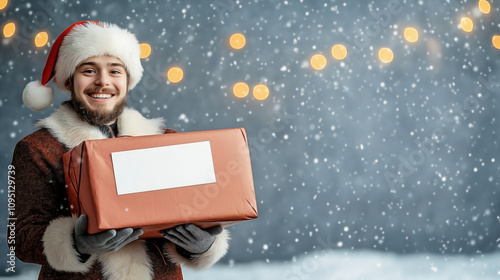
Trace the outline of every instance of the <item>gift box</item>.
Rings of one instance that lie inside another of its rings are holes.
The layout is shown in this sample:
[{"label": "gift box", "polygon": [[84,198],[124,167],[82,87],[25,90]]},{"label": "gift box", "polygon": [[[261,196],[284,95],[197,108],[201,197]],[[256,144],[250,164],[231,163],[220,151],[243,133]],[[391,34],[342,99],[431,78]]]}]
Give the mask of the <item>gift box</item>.
[{"label": "gift box", "polygon": [[91,234],[106,230],[130,227],[143,229],[144,233],[141,238],[161,237],[159,230],[173,227],[180,224],[193,223],[203,228],[219,225],[226,226],[258,217],[247,138],[244,127],[209,131],[175,133],[147,136],[125,137],[85,141],[63,155],[63,160],[69,205],[72,213],[77,215],[88,214],[88,233]]}]

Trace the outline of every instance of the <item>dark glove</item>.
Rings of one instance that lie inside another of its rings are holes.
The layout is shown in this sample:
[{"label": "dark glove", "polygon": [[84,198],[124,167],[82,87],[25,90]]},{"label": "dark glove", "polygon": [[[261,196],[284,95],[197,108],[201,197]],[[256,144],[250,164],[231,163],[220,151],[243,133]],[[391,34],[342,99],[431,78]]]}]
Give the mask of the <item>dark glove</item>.
[{"label": "dark glove", "polygon": [[91,255],[95,253],[104,252],[116,251],[132,241],[137,240],[139,236],[143,233],[143,229],[137,229],[127,228],[116,230],[109,230],[95,234],[87,234],[87,229],[88,219],[86,215],[81,215],[76,222],[74,230],[74,239],[75,249],[81,254]]},{"label": "dark glove", "polygon": [[165,237],[165,238],[181,248],[192,254],[198,254],[206,252],[210,248],[214,241],[216,235],[220,234],[223,230],[221,226],[216,226],[206,229],[202,229],[197,226],[193,224],[183,224],[170,229],[166,229],[159,232]]}]

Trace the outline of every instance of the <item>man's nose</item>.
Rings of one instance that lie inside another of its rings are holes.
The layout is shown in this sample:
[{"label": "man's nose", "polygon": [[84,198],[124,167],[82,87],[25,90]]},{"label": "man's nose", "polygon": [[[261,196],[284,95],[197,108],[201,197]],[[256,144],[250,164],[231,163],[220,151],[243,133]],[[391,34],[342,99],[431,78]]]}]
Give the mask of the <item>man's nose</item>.
[{"label": "man's nose", "polygon": [[95,82],[96,85],[104,86],[108,86],[110,83],[110,78],[108,74],[102,72],[97,75]]}]

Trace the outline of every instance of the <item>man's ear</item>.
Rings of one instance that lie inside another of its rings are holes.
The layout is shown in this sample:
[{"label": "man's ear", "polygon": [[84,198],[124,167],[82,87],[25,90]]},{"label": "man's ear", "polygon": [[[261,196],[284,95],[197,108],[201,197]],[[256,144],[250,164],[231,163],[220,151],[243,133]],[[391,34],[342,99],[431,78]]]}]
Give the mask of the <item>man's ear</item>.
[{"label": "man's ear", "polygon": [[71,79],[67,79],[69,80],[66,80],[65,84],[64,84],[66,89],[69,90],[70,90],[71,86]]}]

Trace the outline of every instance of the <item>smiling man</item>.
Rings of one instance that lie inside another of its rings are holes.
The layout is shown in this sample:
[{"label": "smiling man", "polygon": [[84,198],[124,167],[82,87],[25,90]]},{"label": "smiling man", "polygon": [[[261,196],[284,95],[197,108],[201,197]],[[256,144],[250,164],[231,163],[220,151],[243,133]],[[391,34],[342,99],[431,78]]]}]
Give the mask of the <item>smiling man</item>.
[{"label": "smiling man", "polygon": [[181,264],[197,268],[209,267],[220,259],[228,249],[229,233],[220,227],[202,229],[192,224],[181,225],[174,228],[162,230],[163,237],[138,241],[143,229],[128,228],[109,230],[95,234],[87,234],[87,218],[84,214],[79,217],[72,216],[69,208],[63,171],[62,155],[85,140],[100,139],[123,136],[151,135],[176,132],[164,127],[162,119],[147,119],[134,109],[126,107],[127,94],[141,79],[143,70],[140,60],[140,50],[138,42],[133,34],[112,24],[95,22],[78,22],[66,29],[54,42],[42,74],[41,82],[35,81],[28,84],[23,93],[23,101],[31,110],[40,111],[49,107],[53,98],[53,89],[47,85],[51,80],[62,91],[71,92],[71,99],[63,103],[48,117],[37,123],[38,130],[19,141],[15,148],[12,163],[16,172],[16,255],[20,260],[42,265],[39,279],[182,279]]}]

